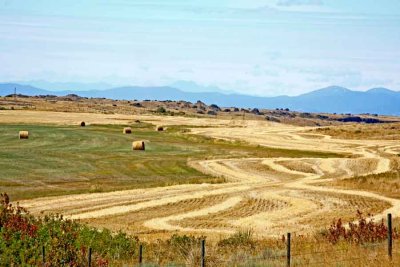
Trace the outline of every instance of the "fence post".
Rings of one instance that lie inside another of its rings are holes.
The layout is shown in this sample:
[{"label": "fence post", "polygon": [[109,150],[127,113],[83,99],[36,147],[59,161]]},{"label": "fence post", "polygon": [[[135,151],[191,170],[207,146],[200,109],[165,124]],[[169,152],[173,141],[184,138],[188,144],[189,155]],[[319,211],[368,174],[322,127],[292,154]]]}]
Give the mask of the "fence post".
[{"label": "fence post", "polygon": [[206,263],[205,265],[205,240],[203,240],[205,239],[201,240],[201,267],[205,267]]},{"label": "fence post", "polygon": [[46,265],[45,258],[45,247],[43,244],[42,249],[42,261],[44,267]]},{"label": "fence post", "polygon": [[90,246],[88,256],[88,266],[91,267],[91,259],[92,253],[92,249]]},{"label": "fence post", "polygon": [[291,233],[287,233],[287,256],[286,254],[287,262],[287,267],[290,267],[291,263]]},{"label": "fence post", "polygon": [[139,257],[138,262],[139,260],[139,265],[142,265],[142,259],[143,247],[141,243],[139,246]]},{"label": "fence post", "polygon": [[387,215],[387,220],[388,236],[388,255],[391,260],[392,258],[392,226],[392,214],[390,213],[388,214]]}]

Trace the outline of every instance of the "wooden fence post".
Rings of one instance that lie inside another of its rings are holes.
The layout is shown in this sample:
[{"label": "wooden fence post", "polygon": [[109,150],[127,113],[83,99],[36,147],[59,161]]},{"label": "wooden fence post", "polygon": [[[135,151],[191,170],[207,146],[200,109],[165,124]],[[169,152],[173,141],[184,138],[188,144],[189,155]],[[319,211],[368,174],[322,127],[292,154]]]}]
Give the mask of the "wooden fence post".
[{"label": "wooden fence post", "polygon": [[392,214],[388,213],[390,214],[387,214],[387,220],[388,236],[388,255],[391,260],[392,258],[392,247],[393,243],[392,238]]},{"label": "wooden fence post", "polygon": [[142,255],[143,251],[143,247],[141,243],[139,246],[139,260],[138,258],[139,265],[142,265],[142,261],[143,257],[142,259],[143,253]]},{"label": "wooden fence post", "polygon": [[42,261],[44,267],[46,263],[45,258],[45,247],[43,244],[42,249]]},{"label": "wooden fence post", "polygon": [[92,253],[92,249],[90,246],[88,254],[88,266],[91,267],[91,259]]},{"label": "wooden fence post", "polygon": [[290,267],[291,263],[291,233],[287,233],[287,256],[286,254],[287,262],[287,267]]},{"label": "wooden fence post", "polygon": [[201,267],[205,267],[206,263],[205,265],[205,240],[203,240],[205,239],[201,240]]}]

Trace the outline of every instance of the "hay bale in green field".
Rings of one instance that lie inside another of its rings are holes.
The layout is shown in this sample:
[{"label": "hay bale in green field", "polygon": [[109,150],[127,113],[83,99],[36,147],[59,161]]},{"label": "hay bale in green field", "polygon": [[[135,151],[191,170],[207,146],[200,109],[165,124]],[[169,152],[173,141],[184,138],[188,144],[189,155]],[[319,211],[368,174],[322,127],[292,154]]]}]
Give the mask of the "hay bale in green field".
[{"label": "hay bale in green field", "polygon": [[145,145],[144,141],[136,141],[132,142],[132,150],[145,150]]},{"label": "hay bale in green field", "polygon": [[27,131],[19,131],[19,139],[28,139],[29,137],[29,132]]}]

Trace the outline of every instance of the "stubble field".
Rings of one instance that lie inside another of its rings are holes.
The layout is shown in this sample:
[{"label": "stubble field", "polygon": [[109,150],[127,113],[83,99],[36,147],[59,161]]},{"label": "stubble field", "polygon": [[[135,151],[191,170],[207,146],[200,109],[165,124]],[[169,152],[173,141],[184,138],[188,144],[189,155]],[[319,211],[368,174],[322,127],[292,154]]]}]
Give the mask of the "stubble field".
[{"label": "stubble field", "polygon": [[[124,231],[151,239],[169,235],[176,232],[202,234],[217,236],[234,233],[239,229],[251,229],[259,237],[278,236],[289,231],[301,234],[312,233],[329,225],[334,218],[352,219],[357,210],[374,214],[378,219],[390,212],[395,216],[400,216],[400,199],[394,194],[389,194],[383,189],[369,188],[367,183],[362,186],[354,186],[354,179],[385,176],[399,171],[398,140],[339,139],[322,132],[309,132],[314,128],[293,126],[263,121],[227,120],[138,115],[134,116],[122,115],[86,114],[47,112],[32,112],[34,116],[28,116],[22,111],[0,111],[0,142],[1,190],[9,192],[12,197],[35,214],[43,212],[60,212],[71,218],[79,219],[94,226]],[[133,140],[146,140],[146,151],[132,151],[130,145]],[[30,131],[30,139],[18,141],[17,132],[25,129]],[[126,124],[133,128],[133,135],[122,135],[122,128]],[[154,125],[168,125],[165,132],[155,132]],[[84,117],[88,127],[78,127],[76,123]],[[397,185],[398,179],[389,181]]]}]

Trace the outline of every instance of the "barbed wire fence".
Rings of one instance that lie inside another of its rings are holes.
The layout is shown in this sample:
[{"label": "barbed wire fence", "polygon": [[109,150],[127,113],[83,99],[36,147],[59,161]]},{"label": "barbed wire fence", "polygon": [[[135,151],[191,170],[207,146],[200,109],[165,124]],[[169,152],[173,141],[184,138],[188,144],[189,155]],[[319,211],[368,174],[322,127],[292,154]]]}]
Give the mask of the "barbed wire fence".
[{"label": "barbed wire fence", "polygon": [[[239,255],[234,250],[228,259],[220,257],[213,257],[219,252],[213,251],[211,252],[207,251],[206,240],[202,239],[191,248],[190,260],[186,252],[181,255],[176,257],[173,262],[167,263],[163,263],[164,266],[198,266],[202,267],[215,266],[284,266],[288,267],[295,266],[380,266],[400,266],[400,239],[393,239],[394,235],[392,224],[392,215],[388,213],[387,220],[387,239],[376,242],[363,242],[349,246],[343,246],[332,244],[328,242],[323,244],[318,240],[310,241],[298,236],[287,233],[284,239],[284,246],[266,249],[261,253],[255,256]],[[125,263],[121,266],[158,266],[159,264],[146,259],[146,252],[144,244],[139,244],[134,256],[129,263]],[[91,267],[95,267],[92,261],[93,248],[88,248],[87,255],[87,266]],[[45,264],[48,263],[44,245],[41,249],[41,256],[42,266],[50,266]]]}]

